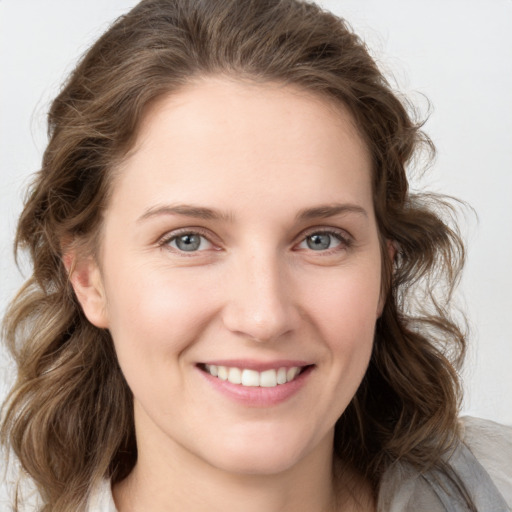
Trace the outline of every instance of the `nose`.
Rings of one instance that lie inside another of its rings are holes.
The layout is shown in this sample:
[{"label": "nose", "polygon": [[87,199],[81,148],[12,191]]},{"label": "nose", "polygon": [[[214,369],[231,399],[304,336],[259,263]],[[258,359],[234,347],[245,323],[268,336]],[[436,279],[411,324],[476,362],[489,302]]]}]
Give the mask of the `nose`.
[{"label": "nose", "polygon": [[288,273],[279,262],[279,258],[269,256],[253,254],[246,258],[241,258],[231,269],[229,281],[226,285],[227,299],[223,311],[223,323],[228,330],[247,339],[259,342],[265,342],[274,341],[296,330],[300,319],[300,312],[293,300],[293,292],[291,280]]}]

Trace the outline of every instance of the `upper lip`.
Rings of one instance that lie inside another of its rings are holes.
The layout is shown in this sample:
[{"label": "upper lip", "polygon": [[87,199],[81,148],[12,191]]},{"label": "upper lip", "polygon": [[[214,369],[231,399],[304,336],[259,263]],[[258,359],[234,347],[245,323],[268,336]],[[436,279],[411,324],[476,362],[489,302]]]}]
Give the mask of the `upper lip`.
[{"label": "upper lip", "polygon": [[249,369],[261,372],[266,370],[283,368],[300,367],[309,366],[313,364],[309,361],[299,360],[293,360],[287,359],[268,361],[260,361],[248,359],[218,359],[214,360],[210,360],[202,362],[203,365],[210,365],[230,367],[234,367],[242,369]]}]

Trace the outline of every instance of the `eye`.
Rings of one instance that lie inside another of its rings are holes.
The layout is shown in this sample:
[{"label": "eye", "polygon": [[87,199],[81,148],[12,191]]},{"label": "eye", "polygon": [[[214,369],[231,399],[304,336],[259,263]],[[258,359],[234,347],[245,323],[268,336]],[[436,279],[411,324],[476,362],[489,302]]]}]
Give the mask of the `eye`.
[{"label": "eye", "polygon": [[318,252],[332,250],[330,249],[347,248],[350,244],[349,239],[340,233],[332,231],[319,231],[308,234],[298,246],[299,249],[307,249]]},{"label": "eye", "polygon": [[178,251],[185,252],[194,252],[211,249],[213,246],[209,240],[201,234],[194,232],[188,232],[182,233],[170,237],[162,241],[162,245],[170,247]]},{"label": "eye", "polygon": [[317,251],[326,250],[332,247],[333,241],[335,245],[340,244],[339,240],[333,239],[333,235],[326,233],[320,233],[314,234],[308,236],[305,240],[308,248]]}]

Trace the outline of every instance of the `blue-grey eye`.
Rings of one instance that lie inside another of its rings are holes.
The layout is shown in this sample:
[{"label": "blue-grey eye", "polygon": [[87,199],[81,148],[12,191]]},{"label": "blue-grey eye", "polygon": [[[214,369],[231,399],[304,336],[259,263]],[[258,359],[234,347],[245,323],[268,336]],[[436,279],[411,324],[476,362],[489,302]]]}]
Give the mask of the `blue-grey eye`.
[{"label": "blue-grey eye", "polygon": [[338,237],[333,234],[329,233],[315,233],[308,235],[300,245],[301,248],[306,248],[310,249],[314,251],[322,251],[330,249],[339,245],[342,243]]},{"label": "blue-grey eye", "polygon": [[307,244],[310,249],[315,250],[325,250],[329,248],[331,244],[331,235],[327,234],[314,234],[307,237]]},{"label": "blue-grey eye", "polygon": [[172,239],[170,243],[171,246],[174,246],[181,251],[188,252],[192,252],[204,248],[205,243],[208,243],[205,238],[198,234],[194,233],[187,233],[178,236]]}]

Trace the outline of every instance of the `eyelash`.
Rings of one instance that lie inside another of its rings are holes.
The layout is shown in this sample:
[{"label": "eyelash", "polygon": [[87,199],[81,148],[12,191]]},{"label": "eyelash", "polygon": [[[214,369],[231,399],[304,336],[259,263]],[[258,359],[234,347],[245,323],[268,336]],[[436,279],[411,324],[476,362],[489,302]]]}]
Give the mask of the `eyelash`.
[{"label": "eyelash", "polygon": [[[353,239],[349,234],[342,230],[319,228],[313,228],[302,234],[299,243],[295,247],[305,242],[310,237],[314,235],[328,235],[340,242],[339,246],[318,251],[310,250],[312,252],[317,252],[325,255],[349,249],[353,244]],[[176,252],[184,256],[191,256],[195,253],[205,252],[202,250],[191,251],[189,252],[170,247],[169,244],[181,236],[188,235],[197,235],[207,240],[210,245],[217,246],[210,239],[212,234],[199,228],[184,228],[184,229],[168,233],[158,240],[157,245],[162,248]]]}]

